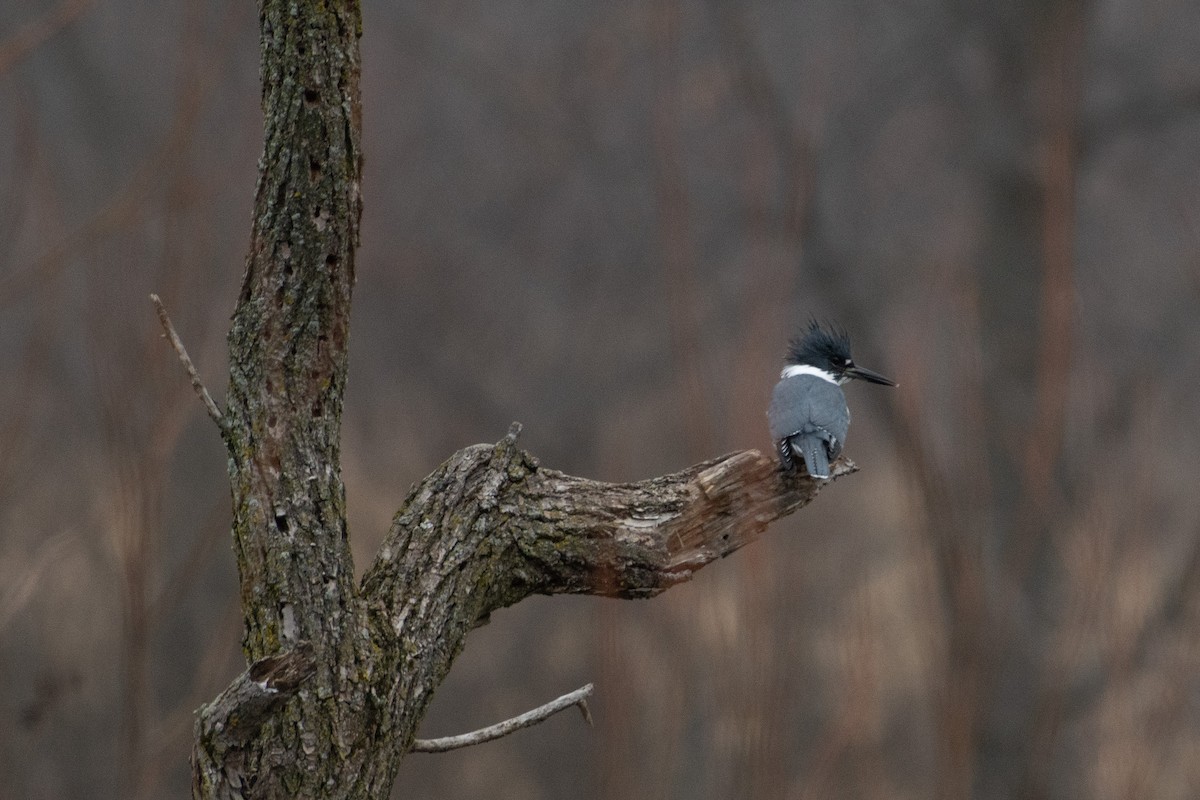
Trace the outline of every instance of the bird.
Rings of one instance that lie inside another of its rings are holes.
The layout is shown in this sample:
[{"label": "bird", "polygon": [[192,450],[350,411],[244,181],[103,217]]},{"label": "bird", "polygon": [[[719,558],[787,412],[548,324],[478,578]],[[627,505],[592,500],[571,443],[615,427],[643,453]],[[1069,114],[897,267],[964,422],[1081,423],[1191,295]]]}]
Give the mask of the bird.
[{"label": "bird", "polygon": [[830,463],[842,452],[850,422],[850,412],[841,385],[854,378],[888,386],[897,386],[895,382],[880,374],[856,365],[851,356],[849,335],[843,330],[830,324],[823,328],[815,319],[802,334],[791,340],[779,381],[774,388],[767,416],[771,437],[778,450],[783,469],[789,473],[796,471],[796,457],[802,459],[811,478],[830,479]]}]

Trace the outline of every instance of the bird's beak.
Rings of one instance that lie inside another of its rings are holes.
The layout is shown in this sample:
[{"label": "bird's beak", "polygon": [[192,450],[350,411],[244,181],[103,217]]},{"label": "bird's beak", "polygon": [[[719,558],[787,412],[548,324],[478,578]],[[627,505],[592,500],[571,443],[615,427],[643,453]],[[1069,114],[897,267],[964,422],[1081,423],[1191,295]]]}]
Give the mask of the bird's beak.
[{"label": "bird's beak", "polygon": [[889,386],[897,386],[896,382],[876,372],[851,364],[845,371],[845,375],[851,378],[865,380],[874,383]]}]

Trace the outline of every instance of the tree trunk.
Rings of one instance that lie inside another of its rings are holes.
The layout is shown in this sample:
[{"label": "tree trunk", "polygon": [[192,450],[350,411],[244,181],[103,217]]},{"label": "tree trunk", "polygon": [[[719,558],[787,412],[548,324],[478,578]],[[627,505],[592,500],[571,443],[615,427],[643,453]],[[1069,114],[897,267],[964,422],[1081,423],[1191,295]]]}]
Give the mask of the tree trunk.
[{"label": "tree trunk", "polygon": [[[411,746],[429,702],[470,632],[492,612],[532,594],[581,593],[633,598],[653,596],[757,537],[770,522],[812,501],[823,483],[779,473],[774,460],[748,450],[637,484],[603,484],[543,469],[517,446],[517,425],[498,444],[470,446],[451,457],[412,491],[399,510],[375,562],[357,587],[345,523],[345,495],[339,465],[339,431],[346,374],[349,318],[361,203],[359,6],[351,0],[324,2],[260,1],[265,139],[256,196],[250,252],[229,338],[231,371],[227,408],[219,420],[228,451],[234,513],[233,532],[245,626],[243,647],[250,667],[198,715],[193,761],[194,797],[382,798],[388,796],[399,762]],[[851,462],[840,461],[834,476],[854,471]]]}]

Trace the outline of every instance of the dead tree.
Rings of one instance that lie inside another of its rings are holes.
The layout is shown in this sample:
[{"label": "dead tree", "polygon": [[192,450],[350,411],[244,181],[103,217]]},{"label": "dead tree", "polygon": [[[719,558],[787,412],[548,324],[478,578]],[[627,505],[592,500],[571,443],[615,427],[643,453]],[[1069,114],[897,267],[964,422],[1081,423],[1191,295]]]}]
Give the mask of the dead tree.
[{"label": "dead tree", "polygon": [[[494,611],[534,594],[577,593],[633,598],[654,596],[754,539],[774,520],[812,501],[821,483],[780,474],[773,459],[745,450],[637,484],[605,484],[548,470],[517,446],[518,425],[496,444],[471,446],[455,454],[409,492],[364,580],[356,582],[346,530],[345,493],[339,466],[339,433],[347,366],[347,340],[361,204],[359,8],[355,0],[323,2],[260,0],[265,143],[257,185],[250,251],[229,337],[230,381],[224,411],[209,397],[159,303],[162,322],[227,446],[248,669],[198,714],[193,760],[194,797],[387,798],[401,759],[415,747],[418,724],[469,633]],[[852,472],[853,464],[840,462],[834,475]]]}]

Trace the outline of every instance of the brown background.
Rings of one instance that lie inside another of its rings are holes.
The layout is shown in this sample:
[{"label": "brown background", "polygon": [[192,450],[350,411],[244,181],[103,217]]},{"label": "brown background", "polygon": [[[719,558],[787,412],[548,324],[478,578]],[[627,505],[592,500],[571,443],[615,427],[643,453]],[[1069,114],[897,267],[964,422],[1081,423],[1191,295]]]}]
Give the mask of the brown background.
[{"label": "brown background", "polygon": [[[570,714],[483,748],[403,762],[396,797],[499,798],[1194,798],[1200,785],[1200,505],[1197,501],[1200,363],[1200,4],[1184,0],[1149,3],[890,0],[779,2],[366,2],[364,12],[365,203],[342,452],[357,563],[366,563],[409,485],[462,445],[499,439],[513,419],[525,423],[524,445],[557,470],[617,481],[651,477],[737,448],[767,447],[764,409],[788,335],[813,314],[850,328],[859,362],[899,379],[901,388],[848,387],[855,419],[847,451],[863,468],[754,545],[651,603],[539,598],[501,613],[474,635],[422,727],[428,737],[480,727],[595,680],[594,730]],[[147,294],[158,291],[218,401],[224,393],[224,337],[244,259],[260,134],[256,12],[249,2],[26,1],[0,7],[0,798],[129,798],[186,795],[192,712],[242,668],[224,458],[218,438],[160,334]]]}]

